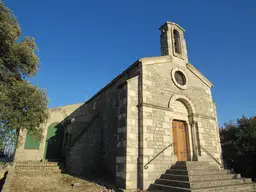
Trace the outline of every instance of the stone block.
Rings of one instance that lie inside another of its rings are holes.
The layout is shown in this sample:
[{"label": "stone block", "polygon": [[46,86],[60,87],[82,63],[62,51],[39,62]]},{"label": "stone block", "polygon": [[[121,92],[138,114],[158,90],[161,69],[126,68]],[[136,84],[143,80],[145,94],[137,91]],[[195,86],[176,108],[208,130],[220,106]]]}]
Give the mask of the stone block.
[{"label": "stone block", "polygon": [[173,142],[172,141],[172,140],[171,136],[163,136],[163,141],[169,143]]},{"label": "stone block", "polygon": [[126,171],[129,172],[134,172],[135,171],[136,173],[137,167],[137,163],[135,162],[131,163],[127,163],[126,166]]},{"label": "stone block", "polygon": [[147,156],[151,156],[154,155],[154,150],[153,149],[145,148],[144,147],[143,154]]},{"label": "stone block", "polygon": [[137,189],[137,182],[135,181],[126,181],[126,189]]},{"label": "stone block", "polygon": [[143,125],[146,126],[153,126],[153,120],[151,119],[144,119],[143,121]]},{"label": "stone block", "polygon": [[151,107],[150,107],[143,106],[143,112],[151,112],[152,114],[153,110]]},{"label": "stone block", "polygon": [[127,148],[127,155],[137,155],[138,153],[138,149],[134,148]]},{"label": "stone block", "polygon": [[124,156],[117,156],[116,158],[116,162],[119,163],[125,163],[125,161],[126,157]]},{"label": "stone block", "polygon": [[124,178],[125,180],[126,176],[125,172],[121,171],[120,172],[116,172],[117,177]]},{"label": "stone block", "polygon": [[[163,152],[165,157],[170,157],[172,156],[173,150],[172,148],[169,148]],[[169,159],[170,158],[168,158],[168,159]]]}]

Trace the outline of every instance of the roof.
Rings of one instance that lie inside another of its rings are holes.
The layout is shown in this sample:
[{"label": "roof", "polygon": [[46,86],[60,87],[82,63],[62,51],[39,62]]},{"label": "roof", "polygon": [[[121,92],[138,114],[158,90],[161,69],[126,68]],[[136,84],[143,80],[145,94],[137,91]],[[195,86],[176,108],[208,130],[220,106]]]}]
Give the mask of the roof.
[{"label": "roof", "polygon": [[176,23],[167,21],[158,29],[161,30],[165,25],[169,24],[174,25],[180,29],[184,32],[185,32],[185,29]]},{"label": "roof", "polygon": [[135,62],[122,72],[118,75],[109,83],[101,89],[94,95],[88,100],[84,103],[88,104],[90,102],[99,95],[103,92],[109,87],[113,85],[116,81],[122,77],[129,71],[133,69],[139,65],[141,63],[140,60],[136,60]]},{"label": "roof", "polygon": [[209,87],[211,88],[213,87],[213,83],[207,78],[198,70],[192,65],[192,64],[188,63],[187,62],[186,67],[195,75],[204,83]]},{"label": "roof", "polygon": [[[172,60],[172,56],[166,55],[168,56],[163,56],[147,57],[136,60],[135,62],[126,69],[119,74],[114,79],[101,89],[89,99],[84,103],[87,104],[90,102],[111,86],[116,82],[122,77],[127,74],[127,72],[133,69],[142,63],[144,65],[149,65],[153,64],[171,62]],[[193,73],[202,81],[208,86],[211,88],[213,85],[210,80],[209,80],[200,72],[191,64],[188,63],[186,66],[189,70]],[[72,105],[85,104],[83,103],[78,103],[76,104],[70,104]],[[71,105],[66,105],[64,106],[58,106],[61,107],[69,106]],[[56,108],[58,107],[53,107]],[[51,109],[53,109],[52,107]]]},{"label": "roof", "polygon": [[61,107],[61,108],[71,106],[79,105],[83,105],[85,103],[83,102],[79,102],[81,103],[69,104],[61,106],[52,107],[53,108],[48,108],[48,110],[51,110],[56,108],[60,108]]}]

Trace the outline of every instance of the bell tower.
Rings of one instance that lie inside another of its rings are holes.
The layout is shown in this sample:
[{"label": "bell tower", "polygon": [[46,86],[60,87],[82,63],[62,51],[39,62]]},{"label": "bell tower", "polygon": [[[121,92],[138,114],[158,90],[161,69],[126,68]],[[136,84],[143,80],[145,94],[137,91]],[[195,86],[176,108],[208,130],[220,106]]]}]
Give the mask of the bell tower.
[{"label": "bell tower", "polygon": [[175,23],[171,22],[167,22],[161,26],[160,29],[161,33],[160,37],[161,55],[162,56],[168,55],[172,56],[177,57],[184,60],[187,64],[188,60],[187,53],[186,44],[185,40],[184,35],[185,30],[182,27]]}]

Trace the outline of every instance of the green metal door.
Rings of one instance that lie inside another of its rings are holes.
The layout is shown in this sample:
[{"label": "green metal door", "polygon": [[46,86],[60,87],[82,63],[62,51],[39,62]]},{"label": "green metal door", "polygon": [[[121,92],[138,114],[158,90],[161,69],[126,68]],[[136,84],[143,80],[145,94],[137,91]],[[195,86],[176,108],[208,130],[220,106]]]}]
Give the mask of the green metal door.
[{"label": "green metal door", "polygon": [[54,160],[62,158],[61,157],[62,148],[63,134],[63,128],[60,123],[53,123],[48,127],[46,141],[44,156],[44,158],[49,160],[54,159]]}]

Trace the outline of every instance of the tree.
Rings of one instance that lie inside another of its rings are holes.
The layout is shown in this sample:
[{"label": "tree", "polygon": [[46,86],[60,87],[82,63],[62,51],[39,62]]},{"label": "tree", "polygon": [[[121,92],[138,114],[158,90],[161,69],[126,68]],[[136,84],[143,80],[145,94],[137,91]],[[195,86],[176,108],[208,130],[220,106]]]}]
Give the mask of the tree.
[{"label": "tree", "polygon": [[234,123],[226,123],[223,128],[220,129],[220,133],[222,149],[222,154],[224,163],[226,167],[230,169],[234,169],[235,172],[240,173],[244,176],[248,177],[255,178],[256,174],[256,164],[255,166],[256,158],[256,117],[248,118],[243,116]]},{"label": "tree", "polygon": [[[27,129],[29,133],[40,139],[41,133],[40,125],[46,121],[48,117],[47,107],[48,102],[46,91],[31,84],[28,80],[28,78],[33,77],[39,69],[39,59],[35,53],[37,51],[37,47],[33,37],[28,37],[21,39],[21,30],[18,21],[10,9],[6,7],[2,1],[0,0],[0,142],[2,143],[6,138],[16,140],[20,129]],[[13,133],[17,133],[15,137],[13,137]]]}]

